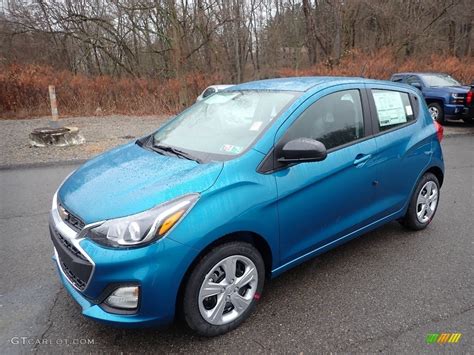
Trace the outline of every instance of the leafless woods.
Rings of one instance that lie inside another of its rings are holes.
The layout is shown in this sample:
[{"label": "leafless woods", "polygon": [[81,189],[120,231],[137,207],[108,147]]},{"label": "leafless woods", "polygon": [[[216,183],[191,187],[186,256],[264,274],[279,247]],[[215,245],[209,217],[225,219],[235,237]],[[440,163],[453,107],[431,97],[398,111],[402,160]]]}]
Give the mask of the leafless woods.
[{"label": "leafless woods", "polygon": [[185,79],[192,74],[219,77],[222,81],[234,83],[256,78],[264,78],[286,73],[300,74],[314,68],[336,73],[347,60],[360,61],[352,68],[360,72],[365,64],[359,57],[377,56],[382,49],[397,65],[416,59],[421,63],[432,56],[457,58],[462,63],[473,61],[473,26],[474,2],[470,0],[79,0],[0,0],[0,66],[5,68],[12,64],[46,66],[58,71],[65,71],[90,77],[104,76],[165,81],[176,79],[179,86],[178,95],[180,104],[187,104],[195,93],[190,91]]}]

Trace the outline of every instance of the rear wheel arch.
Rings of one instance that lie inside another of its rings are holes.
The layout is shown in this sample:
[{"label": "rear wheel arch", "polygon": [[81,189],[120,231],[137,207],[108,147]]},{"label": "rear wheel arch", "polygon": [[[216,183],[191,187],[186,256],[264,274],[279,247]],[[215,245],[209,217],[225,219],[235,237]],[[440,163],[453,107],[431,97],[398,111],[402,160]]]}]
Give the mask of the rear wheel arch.
[{"label": "rear wheel arch", "polygon": [[442,186],[444,179],[444,174],[441,168],[440,168],[436,166],[432,166],[423,173],[423,175],[427,173],[431,173],[435,175],[437,177],[440,187]]},{"label": "rear wheel arch", "polygon": [[442,185],[444,180],[444,173],[442,169],[438,166],[434,165],[430,166],[424,170],[422,170],[420,174],[414,183],[409,195],[408,195],[406,204],[404,208],[405,214],[411,199],[417,187],[419,182],[423,177],[425,174],[430,173],[434,174],[438,180],[440,189]]},{"label": "rear wheel arch", "polygon": [[437,175],[432,171],[436,171],[436,169],[432,170],[426,170],[418,181],[412,194],[409,200],[407,209],[403,217],[398,220],[403,226],[416,231],[426,228],[430,223],[436,213],[439,202],[439,190],[441,185]]}]

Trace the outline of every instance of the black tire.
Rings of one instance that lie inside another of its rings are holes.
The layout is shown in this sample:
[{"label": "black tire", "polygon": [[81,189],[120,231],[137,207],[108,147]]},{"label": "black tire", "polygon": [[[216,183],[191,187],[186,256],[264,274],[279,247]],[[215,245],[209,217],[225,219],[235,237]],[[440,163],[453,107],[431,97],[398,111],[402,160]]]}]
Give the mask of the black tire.
[{"label": "black tire", "polygon": [[[411,197],[409,206],[406,215],[401,219],[399,221],[401,225],[412,230],[421,230],[427,227],[435,216],[437,209],[439,205],[440,189],[439,181],[435,175],[431,173],[425,173],[419,181],[415,190]],[[437,188],[437,202],[432,216],[424,223],[419,220],[417,216],[417,200],[421,190],[429,180],[435,183]]]},{"label": "black tire", "polygon": [[[184,319],[188,326],[193,330],[200,335],[209,337],[223,334],[236,328],[247,319],[254,310],[263,290],[265,278],[265,267],[263,259],[261,255],[257,249],[249,243],[239,242],[231,242],[217,246],[204,256],[194,268],[189,277],[185,287],[182,307]],[[236,319],[226,324],[220,325],[213,325],[203,318],[199,309],[199,292],[206,275],[211,271],[213,267],[226,258],[235,255],[244,256],[252,261],[256,267],[258,278],[256,289],[256,293],[247,309]]]},{"label": "black tire", "polygon": [[[434,118],[438,123],[443,124],[445,123],[445,118],[443,106],[438,103],[434,102],[435,103],[430,103],[428,106],[429,109],[433,109],[437,110],[438,113],[436,118]],[[431,115],[431,112],[430,113]]]}]

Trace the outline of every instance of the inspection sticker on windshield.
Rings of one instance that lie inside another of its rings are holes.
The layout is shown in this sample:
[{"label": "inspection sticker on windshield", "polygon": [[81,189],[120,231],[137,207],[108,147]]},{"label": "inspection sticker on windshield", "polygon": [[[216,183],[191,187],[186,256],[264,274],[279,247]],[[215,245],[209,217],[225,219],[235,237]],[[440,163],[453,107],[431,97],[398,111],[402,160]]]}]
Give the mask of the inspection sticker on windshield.
[{"label": "inspection sticker on windshield", "polygon": [[261,121],[257,121],[255,122],[251,125],[251,126],[249,130],[252,131],[258,131],[262,125],[263,122]]},{"label": "inspection sticker on windshield", "polygon": [[226,152],[234,154],[238,154],[242,151],[242,147],[232,145],[228,144],[226,144],[222,146],[221,150],[225,151]]}]

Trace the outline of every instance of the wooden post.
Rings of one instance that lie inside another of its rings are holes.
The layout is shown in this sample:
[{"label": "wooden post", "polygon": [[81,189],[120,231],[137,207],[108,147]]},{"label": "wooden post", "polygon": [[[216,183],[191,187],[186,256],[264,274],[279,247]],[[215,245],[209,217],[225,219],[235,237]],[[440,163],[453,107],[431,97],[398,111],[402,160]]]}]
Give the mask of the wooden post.
[{"label": "wooden post", "polygon": [[55,86],[53,85],[49,85],[49,95],[51,107],[52,119],[51,124],[54,128],[59,126],[58,119],[58,113],[57,100],[55,90]]}]

